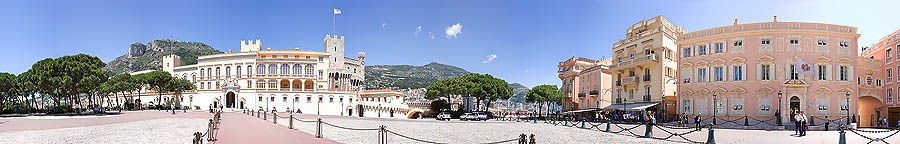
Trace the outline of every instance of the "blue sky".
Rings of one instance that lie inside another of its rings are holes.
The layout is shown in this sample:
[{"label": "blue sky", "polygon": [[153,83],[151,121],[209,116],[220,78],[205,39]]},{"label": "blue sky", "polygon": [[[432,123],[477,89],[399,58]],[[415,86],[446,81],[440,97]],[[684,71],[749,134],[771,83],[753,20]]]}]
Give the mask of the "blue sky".
[{"label": "blue sky", "polygon": [[859,27],[861,46],[871,45],[876,40],[900,28],[900,21],[895,10],[899,1],[806,1],[763,0],[731,1],[549,1],[493,0],[431,1],[414,0],[358,1],[333,0],[311,1],[216,1],[209,0],[183,1],[50,1],[36,0],[32,1],[6,1],[0,8],[0,40],[4,43],[2,47],[0,71],[18,73],[25,71],[35,62],[44,58],[84,53],[94,55],[107,62],[126,53],[129,44],[165,38],[206,43],[222,51],[239,49],[238,42],[243,39],[263,39],[265,45],[277,49],[322,50],[324,35],[332,32],[332,8],[340,8],[344,13],[336,17],[336,33],[345,36],[347,55],[352,56],[359,51],[367,52],[367,65],[399,64],[420,65],[436,62],[458,66],[473,72],[491,74],[511,82],[521,83],[529,87],[541,84],[559,84],[560,80],[556,77],[556,63],[572,56],[594,58],[609,57],[612,43],[624,38],[625,29],[637,21],[663,15],[677,25],[685,27],[689,32],[731,24],[735,18],[744,23],[771,21],[776,14],[780,21],[797,21],[835,24]]}]

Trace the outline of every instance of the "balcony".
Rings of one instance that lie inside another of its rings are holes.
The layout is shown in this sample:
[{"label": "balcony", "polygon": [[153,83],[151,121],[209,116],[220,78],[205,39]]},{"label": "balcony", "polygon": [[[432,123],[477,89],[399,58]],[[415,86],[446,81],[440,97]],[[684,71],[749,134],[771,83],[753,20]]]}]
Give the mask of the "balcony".
[{"label": "balcony", "polygon": [[579,92],[578,97],[585,97],[585,93],[580,93]]},{"label": "balcony", "polygon": [[597,90],[593,90],[589,92],[589,95],[598,95],[599,93],[599,91]]},{"label": "balcony", "polygon": [[643,99],[645,102],[649,102],[651,100],[651,96],[649,95],[645,95],[644,94]]},{"label": "balcony", "polygon": [[636,76],[632,76],[628,77],[622,78],[622,84],[625,85],[631,85],[635,84],[638,80]]},{"label": "balcony", "polygon": [[643,77],[643,81],[650,81],[650,75],[644,75]]},{"label": "balcony", "polygon": [[633,59],[625,60],[620,61],[622,62],[615,63],[610,65],[610,69],[613,70],[617,70],[631,67],[632,66],[642,65],[644,64],[660,62],[656,54],[650,54],[648,55],[644,55]]}]

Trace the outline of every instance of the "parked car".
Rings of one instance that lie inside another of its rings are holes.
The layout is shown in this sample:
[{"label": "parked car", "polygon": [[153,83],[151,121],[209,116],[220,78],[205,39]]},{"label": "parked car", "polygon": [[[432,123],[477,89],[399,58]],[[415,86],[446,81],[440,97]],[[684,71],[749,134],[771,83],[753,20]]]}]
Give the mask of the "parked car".
[{"label": "parked car", "polygon": [[477,112],[473,113],[473,119],[479,121],[484,121],[488,120],[488,118],[487,114],[480,112]]},{"label": "parked car", "polygon": [[448,112],[440,112],[438,115],[437,113],[436,120],[445,120],[449,121],[451,118],[451,114]]},{"label": "parked car", "polygon": [[461,121],[474,120],[475,120],[474,117],[475,119],[475,115],[471,113],[466,113],[462,115],[461,114],[460,119]]}]

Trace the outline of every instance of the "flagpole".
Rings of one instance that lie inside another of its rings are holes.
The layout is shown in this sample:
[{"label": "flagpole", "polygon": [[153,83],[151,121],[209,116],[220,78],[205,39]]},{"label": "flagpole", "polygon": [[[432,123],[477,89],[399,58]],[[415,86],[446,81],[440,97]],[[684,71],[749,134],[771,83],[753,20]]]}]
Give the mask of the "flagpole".
[{"label": "flagpole", "polygon": [[336,14],[333,14],[333,33],[331,34],[335,35],[335,19],[336,15],[335,17]]}]

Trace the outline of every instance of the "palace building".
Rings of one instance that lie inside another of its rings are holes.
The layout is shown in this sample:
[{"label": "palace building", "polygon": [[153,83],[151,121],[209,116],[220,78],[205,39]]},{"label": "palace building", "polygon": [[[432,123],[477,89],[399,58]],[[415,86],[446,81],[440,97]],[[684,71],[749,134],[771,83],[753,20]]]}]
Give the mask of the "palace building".
[{"label": "palace building", "polygon": [[784,124],[793,121],[790,115],[802,110],[809,116],[833,119],[860,114],[856,110],[863,108],[856,102],[867,98],[882,99],[882,93],[877,90],[883,86],[876,61],[858,58],[856,47],[859,36],[855,27],[817,23],[795,22],[778,22],[776,18],[771,22],[740,24],[735,20],[734,24],[687,33],[680,35],[677,44],[680,56],[678,61],[679,77],[678,93],[679,113],[685,115],[694,115],[701,114],[705,117],[715,115],[721,118],[732,119],[746,116],[761,119],[775,118],[779,115]]},{"label": "palace building", "polygon": [[[323,40],[324,46],[323,51],[289,50],[274,50],[270,48],[262,49],[263,44],[260,39],[255,40],[241,41],[240,52],[229,52],[222,54],[199,56],[195,65],[180,65],[180,57],[172,55],[163,58],[163,70],[171,73],[174,77],[188,80],[195,83],[197,91],[184,93],[179,97],[163,97],[167,104],[171,104],[179,107],[184,106],[196,109],[222,108],[227,109],[242,109],[272,111],[291,111],[312,114],[356,116],[363,116],[364,106],[358,104],[363,86],[365,62],[365,53],[359,52],[356,58],[344,57],[344,37],[327,35]],[[146,104],[155,101],[156,97],[151,95],[144,97]],[[142,71],[131,74],[147,73],[151,71]]]},{"label": "palace building", "polygon": [[[897,125],[897,121],[900,120],[900,100],[897,99],[900,94],[900,30],[898,30],[880,39],[868,48],[864,48],[861,53],[862,58],[867,59],[876,63],[872,65],[873,73],[878,73],[877,78],[884,78],[884,83],[883,87],[872,88],[873,91],[879,91],[884,94],[879,97],[870,97],[860,98],[860,117],[865,120],[859,122],[864,124],[869,123],[874,123],[877,117],[888,117],[889,126]],[[864,77],[867,83],[873,78]]]}]

